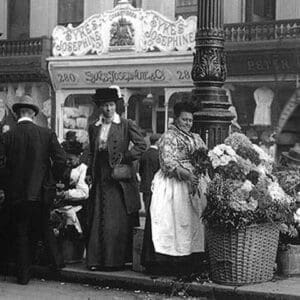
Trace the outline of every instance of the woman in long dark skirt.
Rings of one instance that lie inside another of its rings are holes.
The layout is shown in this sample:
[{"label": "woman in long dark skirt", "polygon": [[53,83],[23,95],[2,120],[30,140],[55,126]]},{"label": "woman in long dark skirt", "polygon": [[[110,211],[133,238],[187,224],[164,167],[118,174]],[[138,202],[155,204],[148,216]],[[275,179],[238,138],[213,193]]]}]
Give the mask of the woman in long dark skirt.
[{"label": "woman in long dark skirt", "polygon": [[[123,267],[125,263],[131,261],[132,253],[132,231],[133,227],[138,225],[138,211],[140,207],[140,202],[139,195],[135,173],[133,166],[133,161],[137,160],[146,149],[146,145],[142,135],[134,123],[130,120],[126,120],[120,117],[116,112],[116,103],[120,98],[116,89],[108,88],[97,89],[94,98],[95,103],[101,108],[102,113],[98,121],[89,127],[89,131],[91,156],[90,163],[90,170],[92,177],[92,185],[91,196],[88,203],[88,229],[87,252],[87,265],[91,270],[104,269],[118,269]],[[120,162],[126,164],[130,167],[131,177],[127,179],[121,179],[117,180],[112,178],[112,173],[114,166]],[[131,141],[133,145],[129,152],[128,148]]]}]

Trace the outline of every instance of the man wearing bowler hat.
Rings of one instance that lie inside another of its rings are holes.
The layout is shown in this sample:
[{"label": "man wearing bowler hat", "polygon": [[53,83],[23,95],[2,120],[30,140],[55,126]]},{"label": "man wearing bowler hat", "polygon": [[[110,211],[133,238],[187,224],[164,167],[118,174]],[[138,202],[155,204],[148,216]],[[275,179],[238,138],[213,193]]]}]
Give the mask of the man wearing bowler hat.
[{"label": "man wearing bowler hat", "polygon": [[18,125],[2,135],[0,148],[4,149],[5,163],[2,167],[6,170],[7,177],[6,190],[7,201],[11,209],[12,215],[12,223],[14,231],[14,239],[16,250],[17,281],[21,284],[27,284],[30,279],[30,271],[34,247],[33,246],[42,233],[47,246],[52,249],[49,253],[52,262],[55,267],[59,267],[61,260],[55,244],[55,238],[52,231],[48,225],[49,215],[49,206],[52,199],[55,195],[55,178],[59,180],[64,171],[66,162],[65,153],[61,147],[54,132],[47,128],[43,128],[34,124],[34,118],[39,113],[39,108],[33,99],[28,94],[17,98],[12,108],[18,119]]},{"label": "man wearing bowler hat", "polygon": [[290,148],[288,152],[283,152],[282,155],[284,157],[286,164],[290,167],[295,167],[300,168],[300,143],[296,143],[292,148]]},{"label": "man wearing bowler hat", "polygon": [[[88,268],[92,270],[113,270],[122,268],[126,262],[129,262],[132,256],[132,232],[133,226],[138,226],[138,212],[140,208],[140,202],[136,176],[133,165],[133,161],[138,160],[146,148],[146,144],[140,131],[133,121],[121,118],[116,112],[116,105],[118,101],[122,99],[119,88],[101,88],[97,89],[93,97],[95,104],[100,108],[101,112],[98,121],[91,125],[89,129],[90,149],[90,163],[89,172],[92,177],[92,185],[88,207],[88,229],[87,254],[86,259]],[[120,163],[127,169],[127,176],[117,176],[116,168]],[[130,142],[134,145],[129,149]]]}]

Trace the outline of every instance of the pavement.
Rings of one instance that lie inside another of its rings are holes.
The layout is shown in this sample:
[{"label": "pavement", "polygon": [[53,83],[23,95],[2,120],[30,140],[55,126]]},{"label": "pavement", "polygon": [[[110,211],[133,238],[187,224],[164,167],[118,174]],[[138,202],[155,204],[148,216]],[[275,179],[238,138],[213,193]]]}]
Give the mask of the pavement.
[{"label": "pavement", "polygon": [[[283,277],[275,276],[272,281],[256,284],[240,286],[229,286],[213,283],[205,280],[198,282],[186,282],[178,281],[175,277],[167,276],[153,276],[140,272],[131,271],[131,266],[124,270],[111,272],[95,271],[89,271],[82,262],[77,264],[70,264],[59,272],[52,272],[49,268],[38,266],[34,267],[33,277],[45,280],[51,280],[63,282],[86,284],[102,287],[108,287],[118,289],[156,293],[162,293],[172,296],[179,296],[187,298],[192,297],[197,297],[197,299],[214,300],[291,300],[300,299],[300,277]],[[13,274],[13,265],[6,267],[5,271],[1,268],[6,273]],[[140,240],[140,231],[137,231],[137,240]],[[144,221],[142,218],[142,226]],[[0,285],[0,293],[1,291],[1,283]]]},{"label": "pavement", "polygon": [[272,281],[263,283],[241,286],[228,286],[207,282],[202,283],[194,282],[180,282],[171,277],[155,277],[142,273],[135,272],[129,269],[121,271],[107,272],[87,270],[84,264],[74,264],[68,266],[60,271],[53,273],[48,268],[42,267],[36,267],[34,270],[34,277],[49,280],[56,280],[62,282],[68,282],[94,285],[115,288],[121,288],[126,290],[141,291],[146,291],[154,293],[162,293],[175,296],[194,297],[200,297],[201,299],[224,300],[235,300],[239,299],[248,300],[289,300],[300,299],[300,277],[291,277],[289,278],[277,277]]},{"label": "pavement", "polygon": [[[114,289],[107,287],[94,286],[86,284],[82,284],[62,282],[37,279],[32,279],[29,284],[25,286],[16,284],[16,281],[14,277],[7,277],[3,278],[0,274],[0,300],[4,299],[7,300],[59,300],[135,300],[165,300],[170,299],[170,296],[156,293],[143,292],[138,290],[132,291],[123,290],[118,288]],[[172,296],[172,300],[178,300],[183,299],[180,297]]]}]

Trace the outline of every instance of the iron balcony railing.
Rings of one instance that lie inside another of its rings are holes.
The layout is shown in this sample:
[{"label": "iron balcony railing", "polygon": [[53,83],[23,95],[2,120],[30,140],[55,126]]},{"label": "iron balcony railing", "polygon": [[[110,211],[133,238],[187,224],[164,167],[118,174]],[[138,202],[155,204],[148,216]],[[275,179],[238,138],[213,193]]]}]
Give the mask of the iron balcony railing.
[{"label": "iron balcony railing", "polygon": [[236,42],[259,41],[274,40],[291,39],[295,39],[300,38],[300,19],[292,19],[290,20],[268,21],[267,22],[237,23],[225,24],[224,29],[225,38],[226,42]]},{"label": "iron balcony railing", "polygon": [[[300,38],[300,19],[294,19],[292,20],[286,20],[262,22],[242,23],[237,23],[225,24],[224,29],[225,38],[226,42],[237,42],[239,43],[251,41],[264,41],[271,40],[294,39]],[[47,37],[40,37],[38,38],[32,38],[21,40],[0,40],[0,57],[19,56],[41,55],[50,56],[51,54],[51,39]]]},{"label": "iron balcony railing", "polygon": [[38,38],[32,38],[21,40],[0,40],[0,57],[18,56],[45,55],[49,56],[51,52],[51,41],[49,38],[45,37],[42,37]]}]

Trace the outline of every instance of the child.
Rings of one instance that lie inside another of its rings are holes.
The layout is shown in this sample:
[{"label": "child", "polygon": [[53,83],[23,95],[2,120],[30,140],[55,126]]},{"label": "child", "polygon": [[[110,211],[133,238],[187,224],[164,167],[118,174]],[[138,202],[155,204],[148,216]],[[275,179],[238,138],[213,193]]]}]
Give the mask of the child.
[{"label": "child", "polygon": [[[57,208],[52,211],[52,219],[56,224],[54,230],[56,234],[63,238],[63,246],[68,242],[69,247],[77,247],[74,245],[79,243],[81,248],[83,249],[83,240],[80,244],[78,240],[83,237],[86,217],[85,214],[85,201],[89,195],[89,188],[85,180],[86,176],[87,166],[83,163],[80,162],[80,156],[83,150],[80,143],[74,143],[72,144],[66,143],[62,145],[67,155],[67,164],[70,169],[70,177],[68,181],[57,185],[58,187],[57,197],[55,205]],[[82,258],[69,257],[64,259],[67,262],[76,261]],[[71,252],[75,253],[72,248]]]}]

